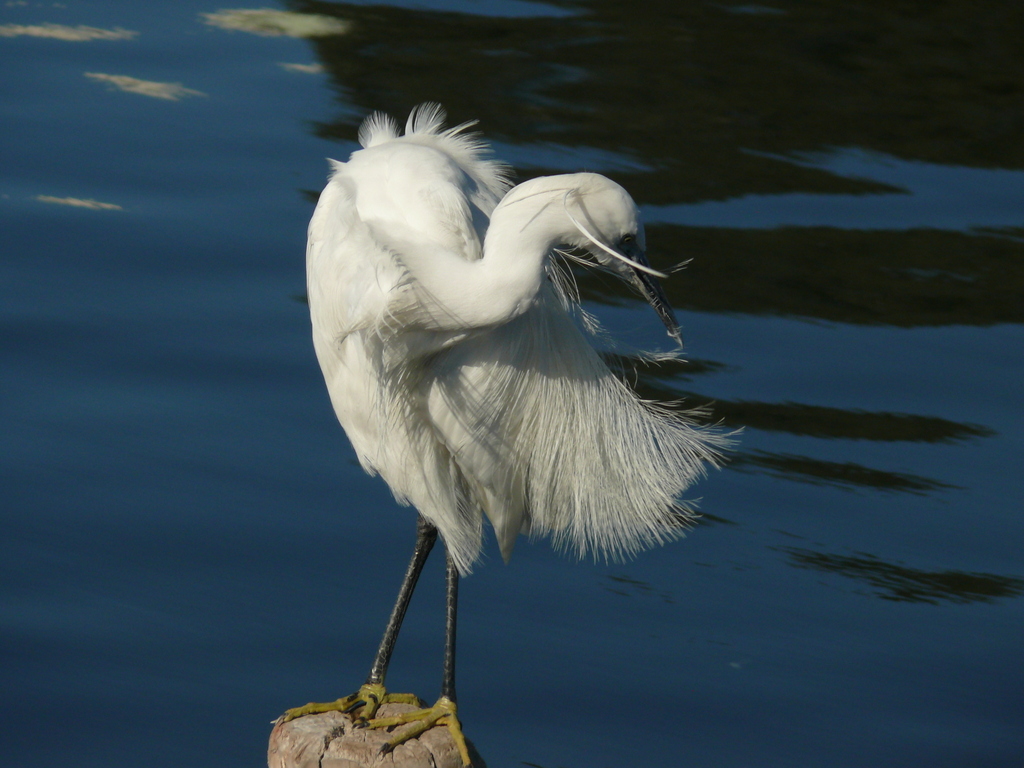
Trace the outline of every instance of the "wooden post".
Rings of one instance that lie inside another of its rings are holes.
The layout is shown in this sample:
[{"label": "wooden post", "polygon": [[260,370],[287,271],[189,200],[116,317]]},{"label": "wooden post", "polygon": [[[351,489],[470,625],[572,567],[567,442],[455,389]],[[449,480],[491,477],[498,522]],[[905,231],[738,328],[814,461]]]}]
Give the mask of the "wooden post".
[{"label": "wooden post", "polygon": [[[337,712],[309,715],[284,723],[277,721],[270,735],[267,768],[462,768],[462,760],[446,726],[435,726],[418,737],[399,745],[390,754],[380,755],[381,746],[404,726],[387,729],[354,728],[352,716]],[[378,712],[378,717],[388,717],[417,709],[411,704],[384,704]],[[468,744],[474,768],[487,768],[472,744]]]}]

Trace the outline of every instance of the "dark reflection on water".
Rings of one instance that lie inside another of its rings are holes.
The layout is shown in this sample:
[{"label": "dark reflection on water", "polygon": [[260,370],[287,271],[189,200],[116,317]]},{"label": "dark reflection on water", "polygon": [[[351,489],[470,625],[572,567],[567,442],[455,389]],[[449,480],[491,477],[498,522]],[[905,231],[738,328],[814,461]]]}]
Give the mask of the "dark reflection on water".
[{"label": "dark reflection on water", "polygon": [[956,488],[957,486],[905,473],[878,470],[851,462],[835,462],[804,456],[753,451],[742,453],[734,458],[730,466],[735,470],[742,471],[754,468],[791,480],[824,484],[850,489],[861,487],[881,491],[894,492],[923,493]]},{"label": "dark reflection on water", "polygon": [[844,576],[867,584],[875,595],[885,600],[937,604],[944,602],[964,604],[1016,597],[1024,593],[1024,579],[984,573],[968,573],[950,570],[934,572],[911,568],[900,564],[885,562],[876,557],[863,553],[851,556],[824,553],[798,548],[778,548],[788,555],[790,564],[800,568],[813,569]]},{"label": "dark reflection on water", "polygon": [[[702,373],[721,372],[726,366],[713,362],[679,360],[653,361],[609,353],[605,359],[632,382],[643,396],[652,400],[669,401],[680,398],[684,407],[697,409],[706,420],[731,427],[741,427],[808,437],[886,442],[942,443],[995,436],[995,431],[981,425],[956,423],[945,419],[920,415],[843,409],[794,403],[771,403],[717,400],[696,393],[680,391],[674,383]],[[956,485],[903,472],[888,471],[867,467],[857,463],[828,461],[808,456],[744,449],[729,457],[729,468],[743,472],[760,471],[789,480],[830,485],[844,489],[865,488],[889,492],[926,493],[954,489]]]},{"label": "dark reflection on water", "polygon": [[601,587],[608,592],[623,597],[637,596],[654,598],[664,603],[671,604],[676,602],[671,592],[657,589],[648,582],[620,574],[614,575],[607,575]]},{"label": "dark reflection on water", "polygon": [[[1018,323],[1024,321],[1024,242],[1008,238],[926,230],[903,232],[863,232],[822,228],[769,230],[765,231],[655,227],[649,238],[671,252],[693,259],[679,279],[669,283],[670,298],[680,306],[705,311],[782,315],[850,323],[883,324],[904,327],[928,325]],[[686,290],[686,285],[698,284],[701,290]]]},{"label": "dark reflection on water", "polygon": [[[713,414],[727,425],[744,425],[754,428],[813,437],[934,443],[993,436],[996,431],[980,425],[956,423],[942,418],[909,414],[852,410],[792,403],[771,404],[773,403],[708,401]],[[689,395],[692,401],[701,402],[705,399],[698,395]]]},{"label": "dark reflection on water", "polygon": [[705,360],[665,360],[655,361],[610,353],[605,355],[606,361],[632,382],[644,397],[654,400],[672,400],[681,396],[687,406],[705,408],[715,421],[731,427],[746,427],[812,437],[934,443],[990,437],[998,433],[986,426],[953,422],[942,418],[910,414],[865,411],[857,409],[847,410],[832,407],[791,403],[773,403],[716,400],[700,394],[681,390],[676,383],[704,373],[718,373],[728,369],[724,364]]},{"label": "dark reflection on water", "polygon": [[[535,137],[616,151],[625,146],[663,171],[628,180],[647,203],[677,202],[796,187],[817,191],[862,191],[865,186],[791,168],[781,176],[759,174],[765,162],[735,148],[781,153],[832,146],[869,147],[895,156],[982,167],[1020,167],[1024,156],[1017,137],[1024,120],[1024,79],[1017,36],[1024,10],[1012,3],[956,3],[912,7],[875,0],[847,6],[800,7],[777,15],[732,15],[722,3],[679,4],[665,0],[645,4],[643,13],[612,0],[585,3],[575,24],[559,18],[500,19],[331,3],[290,2],[291,8],[340,16],[353,22],[351,35],[316,41],[318,55],[359,110],[383,109],[400,115],[424,97],[443,101],[456,119],[480,118],[489,135],[522,143]],[[322,134],[350,140],[349,123],[319,127]]]}]

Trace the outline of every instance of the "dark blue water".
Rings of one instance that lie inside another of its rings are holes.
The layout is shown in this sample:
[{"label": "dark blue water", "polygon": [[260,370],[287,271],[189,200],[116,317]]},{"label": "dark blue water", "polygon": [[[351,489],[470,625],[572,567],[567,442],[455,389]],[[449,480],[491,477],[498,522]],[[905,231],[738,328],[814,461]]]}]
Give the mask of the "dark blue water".
[{"label": "dark blue water", "polygon": [[[1014,3],[951,3],[932,8],[693,5],[502,2],[392,3],[292,3],[279,8],[345,20],[344,33],[317,37],[255,35],[198,2],[8,4],[0,10],[0,754],[8,766],[260,766],[271,720],[287,707],[348,694],[364,679],[413,540],[413,516],[361,469],[334,419],[312,351],[304,301],[304,230],[331,158],[348,156],[360,118],[376,107],[403,114],[427,98],[446,103],[455,122],[474,118],[521,177],[580,168],[608,173],[629,188],[645,210],[653,262],[693,261],[670,282],[692,364],[639,370],[632,378],[647,396],[712,403],[714,419],[745,430],[733,462],[695,489],[707,518],[687,539],[621,564],[576,563],[524,539],[507,567],[494,548],[461,590],[459,705],[467,732],[491,766],[1019,766],[1024,758],[1024,588],[1021,382],[1024,378],[1024,59],[1016,36],[1024,16]],[[393,687],[433,699],[441,682],[442,567],[429,564],[388,675]],[[666,342],[654,313],[604,282],[584,278],[589,307],[627,343],[656,347]]]}]

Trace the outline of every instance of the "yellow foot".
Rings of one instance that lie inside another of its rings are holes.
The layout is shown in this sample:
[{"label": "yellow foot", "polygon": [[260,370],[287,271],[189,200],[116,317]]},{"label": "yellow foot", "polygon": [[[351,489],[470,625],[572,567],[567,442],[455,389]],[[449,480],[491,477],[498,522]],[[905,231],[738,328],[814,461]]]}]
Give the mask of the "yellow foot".
[{"label": "yellow foot", "polygon": [[370,719],[374,717],[379,707],[385,703],[400,703],[423,707],[425,703],[413,694],[397,694],[387,693],[383,685],[377,684],[365,684],[356,693],[332,702],[318,703],[309,703],[303,706],[287,710],[278,721],[285,722],[308,715],[336,711],[356,715],[355,722],[357,726],[365,726]]},{"label": "yellow foot", "polygon": [[471,768],[471,762],[466,743],[456,711],[456,703],[443,696],[431,708],[423,708],[392,717],[371,719],[368,723],[369,728],[386,728],[407,724],[413,724],[400,731],[381,747],[381,755],[390,752],[397,746],[420,735],[437,724],[448,727],[462,760],[463,766]]}]

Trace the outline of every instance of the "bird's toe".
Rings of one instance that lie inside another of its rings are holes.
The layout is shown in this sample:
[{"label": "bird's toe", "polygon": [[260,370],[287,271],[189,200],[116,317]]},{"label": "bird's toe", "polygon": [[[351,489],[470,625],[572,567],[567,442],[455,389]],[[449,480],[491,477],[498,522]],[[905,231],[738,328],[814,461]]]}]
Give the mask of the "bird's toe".
[{"label": "bird's toe", "polygon": [[[455,703],[446,697],[442,697],[431,707],[424,707],[417,697],[410,697],[419,702],[421,708],[395,716],[370,720],[368,724],[370,728],[388,728],[406,725],[381,747],[380,754],[384,755],[394,750],[398,745],[417,737],[435,726],[447,726],[465,767],[471,768],[472,764],[467,745],[458,717]],[[411,701],[402,703],[415,703]]]}]

